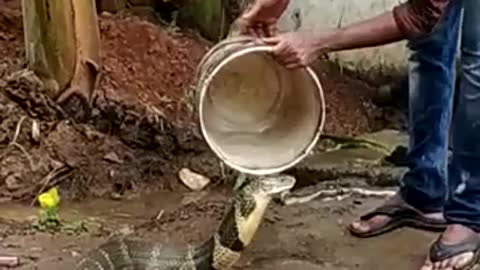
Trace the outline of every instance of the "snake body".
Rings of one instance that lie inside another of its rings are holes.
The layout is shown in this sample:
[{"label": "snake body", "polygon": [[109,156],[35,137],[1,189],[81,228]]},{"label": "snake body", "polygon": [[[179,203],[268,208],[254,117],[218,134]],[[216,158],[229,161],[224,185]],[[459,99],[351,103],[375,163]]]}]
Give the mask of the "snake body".
[{"label": "snake body", "polygon": [[229,269],[240,257],[242,252],[251,242],[263,218],[266,209],[273,196],[287,191],[293,187],[295,180],[292,176],[277,176],[263,177],[243,183],[234,194],[233,201],[221,222],[219,228],[210,238],[200,245],[188,245],[183,250],[173,248],[161,243],[152,243],[134,240],[128,240],[119,238],[110,240],[91,251],[77,262],[76,270],[159,270],[218,270]]}]

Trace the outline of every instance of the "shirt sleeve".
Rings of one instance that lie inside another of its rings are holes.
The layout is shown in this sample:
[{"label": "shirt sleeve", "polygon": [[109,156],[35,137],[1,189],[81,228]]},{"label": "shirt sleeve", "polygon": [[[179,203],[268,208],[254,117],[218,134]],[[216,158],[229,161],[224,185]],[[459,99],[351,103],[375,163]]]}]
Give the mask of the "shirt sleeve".
[{"label": "shirt sleeve", "polygon": [[415,39],[431,32],[442,16],[449,2],[449,0],[409,0],[407,2],[397,5],[393,10],[394,17],[397,24],[400,29],[408,39]]}]

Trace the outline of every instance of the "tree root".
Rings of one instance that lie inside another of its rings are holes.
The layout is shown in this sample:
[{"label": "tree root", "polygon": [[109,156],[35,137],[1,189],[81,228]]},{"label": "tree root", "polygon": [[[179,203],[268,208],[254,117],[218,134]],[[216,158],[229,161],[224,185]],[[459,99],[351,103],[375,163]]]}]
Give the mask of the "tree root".
[{"label": "tree root", "polygon": [[38,170],[38,166],[34,163],[33,159],[26,149],[20,144],[17,141],[21,128],[21,127],[23,123],[26,118],[26,116],[22,116],[18,122],[15,130],[14,137],[13,137],[11,142],[7,145],[7,148],[4,153],[0,156],[0,160],[2,160],[9,152],[10,154],[10,150],[9,148],[13,146],[14,147],[18,148],[25,156],[29,163],[30,169],[32,172],[36,172]]},{"label": "tree root", "polygon": [[[31,204],[33,206],[38,198],[39,195],[50,187],[56,185],[61,181],[66,178],[65,177],[65,176],[72,172],[73,168],[65,164],[61,166],[54,169],[47,174],[39,183],[39,185],[41,184],[42,185],[38,191],[36,195],[32,201]],[[64,177],[58,177],[63,175]]]}]

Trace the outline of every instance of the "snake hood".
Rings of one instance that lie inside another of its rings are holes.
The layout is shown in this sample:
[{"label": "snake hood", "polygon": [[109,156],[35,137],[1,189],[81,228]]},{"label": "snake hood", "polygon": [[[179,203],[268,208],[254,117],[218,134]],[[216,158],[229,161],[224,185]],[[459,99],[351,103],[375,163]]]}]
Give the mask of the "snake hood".
[{"label": "snake hood", "polygon": [[230,269],[240,257],[242,251],[248,246],[262,221],[266,209],[273,196],[286,192],[294,186],[295,178],[284,175],[278,176],[266,176],[247,181],[240,186],[234,193],[233,200],[218,229],[207,241],[200,245],[188,245],[186,249],[173,249],[161,243],[151,243],[140,241],[120,239],[113,239],[90,252],[77,263],[76,270],[190,270],[221,270]]},{"label": "snake hood", "polygon": [[246,192],[252,195],[265,196],[270,198],[283,193],[292,189],[296,181],[294,177],[285,175],[281,175],[279,176],[265,176],[257,178],[252,180],[246,181],[239,187],[240,193],[244,193]]}]

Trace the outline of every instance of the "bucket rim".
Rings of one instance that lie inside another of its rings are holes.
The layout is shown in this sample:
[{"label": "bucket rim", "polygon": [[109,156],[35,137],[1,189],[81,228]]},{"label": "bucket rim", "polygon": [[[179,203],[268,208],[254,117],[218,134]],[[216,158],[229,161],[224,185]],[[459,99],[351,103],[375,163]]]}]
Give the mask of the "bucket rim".
[{"label": "bucket rim", "polygon": [[251,47],[243,48],[239,51],[235,52],[221,60],[216,66],[206,77],[201,86],[199,98],[199,118],[202,135],[213,152],[228,166],[240,172],[257,176],[280,173],[296,165],[308,156],[308,155],[317,143],[323,130],[326,116],[325,100],[324,95],[323,88],[318,77],[310,66],[302,67],[312,79],[318,91],[321,107],[320,111],[321,115],[317,125],[315,135],[306,148],[301,151],[295,159],[282,165],[263,168],[251,168],[242,166],[235,163],[223,155],[207,132],[205,126],[203,111],[204,111],[204,102],[208,87],[213,79],[225,65],[237,58],[252,53],[263,52],[268,53],[272,52],[273,48],[272,46],[256,44]]}]

